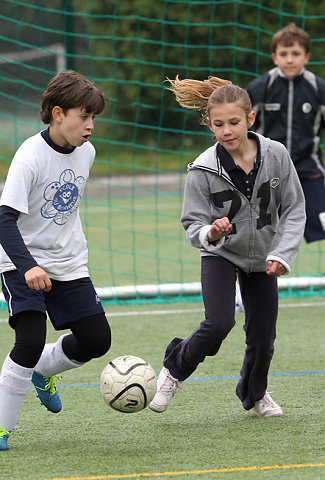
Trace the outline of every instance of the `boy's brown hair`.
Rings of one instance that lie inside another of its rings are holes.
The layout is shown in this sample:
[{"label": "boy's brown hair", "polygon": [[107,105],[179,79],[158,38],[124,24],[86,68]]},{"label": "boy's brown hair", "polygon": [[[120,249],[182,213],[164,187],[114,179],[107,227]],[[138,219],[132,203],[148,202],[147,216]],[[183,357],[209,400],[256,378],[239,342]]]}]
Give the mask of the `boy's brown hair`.
[{"label": "boy's brown hair", "polygon": [[104,93],[89,80],[80,74],[72,70],[68,70],[57,75],[51,79],[42,97],[40,116],[43,123],[48,124],[52,121],[52,111],[55,106],[61,107],[64,113],[71,108],[83,107],[87,113],[99,114],[104,110],[105,104]]},{"label": "boy's brown hair", "polygon": [[272,38],[271,45],[271,49],[272,53],[275,53],[277,48],[279,44],[284,45],[282,46],[286,47],[292,46],[296,41],[303,49],[304,47],[306,54],[310,52],[310,37],[308,33],[302,29],[298,27],[292,22],[285,27],[274,34]]}]

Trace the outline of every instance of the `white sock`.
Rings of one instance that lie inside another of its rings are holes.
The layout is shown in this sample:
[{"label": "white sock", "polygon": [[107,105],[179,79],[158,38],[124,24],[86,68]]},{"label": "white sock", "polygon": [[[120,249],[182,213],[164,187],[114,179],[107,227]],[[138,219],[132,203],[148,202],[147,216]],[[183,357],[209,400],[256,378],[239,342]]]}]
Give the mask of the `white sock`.
[{"label": "white sock", "polygon": [[19,412],[22,404],[29,389],[34,368],[28,368],[20,366],[13,361],[8,354],[3,364],[0,376],[0,426],[6,430],[11,431],[15,428]]},{"label": "white sock", "polygon": [[46,344],[44,348],[40,358],[36,366],[35,365],[35,370],[45,377],[50,377],[71,369],[76,368],[81,366],[86,362],[78,362],[74,360],[70,360],[64,353],[62,347],[62,342],[64,337],[69,334],[65,334],[58,338],[57,343],[52,343]]}]

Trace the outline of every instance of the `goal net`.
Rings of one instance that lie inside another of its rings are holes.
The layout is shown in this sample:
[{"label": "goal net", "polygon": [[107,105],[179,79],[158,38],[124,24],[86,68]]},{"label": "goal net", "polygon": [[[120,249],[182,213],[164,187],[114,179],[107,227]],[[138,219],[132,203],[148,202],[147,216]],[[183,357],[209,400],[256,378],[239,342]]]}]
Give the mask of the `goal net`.
[{"label": "goal net", "polygon": [[[245,88],[252,79],[271,68],[270,41],[275,31],[292,21],[307,30],[312,38],[312,56],[308,67],[316,74],[325,77],[324,39],[324,0],[318,2],[275,0],[262,1],[212,0],[189,1],[185,0],[93,0],[89,2],[78,0],[53,0],[49,3],[42,0],[3,0],[1,4],[0,57],[0,140],[0,177],[3,184],[13,153],[24,139],[44,128],[39,118],[40,98],[50,78],[64,69],[74,69],[85,75],[103,89],[107,102],[106,111],[98,118],[92,139],[97,155],[85,196],[80,209],[88,244],[90,273],[101,297],[109,301],[162,301],[194,298],[200,295],[200,267],[199,252],[187,243],[180,222],[186,165],[211,144],[212,140],[208,130],[201,125],[198,113],[181,110],[164,82],[166,78],[206,78],[211,75],[227,78]],[[303,243],[290,277],[280,279],[279,284],[283,295],[323,294],[324,242]]]}]

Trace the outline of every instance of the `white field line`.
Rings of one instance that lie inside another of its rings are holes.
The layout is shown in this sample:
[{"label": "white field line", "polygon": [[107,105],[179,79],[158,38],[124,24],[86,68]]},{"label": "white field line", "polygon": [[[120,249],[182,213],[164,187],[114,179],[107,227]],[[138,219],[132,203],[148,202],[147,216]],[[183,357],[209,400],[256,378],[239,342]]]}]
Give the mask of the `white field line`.
[{"label": "white field line", "polygon": [[[163,315],[178,314],[199,313],[203,312],[203,306],[202,308],[186,309],[175,309],[163,310],[141,311],[117,312],[107,312],[107,317],[131,316],[154,315]],[[306,303],[301,303],[279,304],[279,308],[295,308],[302,307],[306,308],[316,306],[325,306],[325,302],[314,303],[310,303],[304,302]]]},{"label": "white field line", "polygon": [[[108,312],[106,313],[109,318],[116,317],[144,316],[153,315],[163,315],[180,314],[199,313],[203,313],[203,307],[201,308],[177,309],[159,310],[137,311],[115,312]],[[304,308],[308,308],[318,306],[325,306],[325,302],[320,302],[316,303],[312,302],[305,302],[302,303],[279,304],[279,308],[297,308],[301,307]],[[3,318],[0,318],[0,323],[7,322],[7,317]],[[7,311],[3,310],[5,316]]]}]

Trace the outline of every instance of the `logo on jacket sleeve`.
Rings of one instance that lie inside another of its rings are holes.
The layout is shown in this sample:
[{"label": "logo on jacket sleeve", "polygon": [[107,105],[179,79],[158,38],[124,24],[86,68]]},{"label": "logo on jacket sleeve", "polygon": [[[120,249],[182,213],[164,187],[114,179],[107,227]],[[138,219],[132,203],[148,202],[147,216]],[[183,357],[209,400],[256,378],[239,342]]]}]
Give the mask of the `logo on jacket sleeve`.
[{"label": "logo on jacket sleeve", "polygon": [[46,202],[41,209],[41,214],[44,218],[53,219],[54,223],[61,225],[65,224],[72,213],[79,207],[81,196],[85,183],[85,178],[81,176],[76,177],[72,169],[66,169],[61,174],[58,181],[51,182],[45,189],[43,195]]}]

